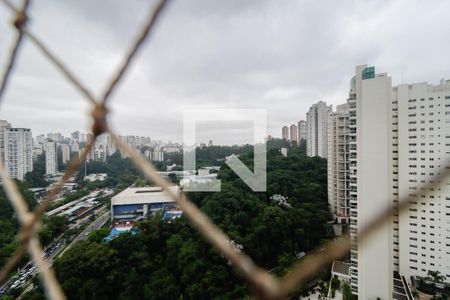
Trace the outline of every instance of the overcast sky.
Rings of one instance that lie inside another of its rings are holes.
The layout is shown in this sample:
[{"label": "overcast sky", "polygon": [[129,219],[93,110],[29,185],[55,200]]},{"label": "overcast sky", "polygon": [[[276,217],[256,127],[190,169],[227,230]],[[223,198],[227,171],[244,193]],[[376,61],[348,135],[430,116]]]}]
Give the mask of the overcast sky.
[{"label": "overcast sky", "polygon": [[[393,77],[393,84],[427,81],[436,84],[443,78],[450,79],[450,1],[352,1],[179,0],[171,2],[151,38],[140,53],[112,99],[110,120],[113,127],[123,134],[145,135],[155,139],[181,141],[182,131],[182,110],[188,107],[263,108],[268,110],[268,134],[281,137],[281,127],[303,119],[310,105],[320,100],[336,105],[345,102],[355,65],[366,64],[375,66],[377,72],[386,72]],[[41,0],[32,2],[30,27],[82,80],[98,96],[149,12],[151,1],[137,0],[75,0],[59,1]],[[30,43],[26,42],[23,47],[11,82],[0,108],[0,118],[9,120],[15,127],[31,128],[34,135],[50,132],[61,132],[66,135],[77,129],[87,131],[90,126],[87,102]],[[205,141],[209,137],[216,143],[241,143],[243,137],[249,137],[250,123],[240,133],[238,124],[225,125],[221,122],[219,126],[199,126]],[[12,16],[5,6],[0,5],[0,67],[5,66],[7,53],[14,37],[10,22]]]}]

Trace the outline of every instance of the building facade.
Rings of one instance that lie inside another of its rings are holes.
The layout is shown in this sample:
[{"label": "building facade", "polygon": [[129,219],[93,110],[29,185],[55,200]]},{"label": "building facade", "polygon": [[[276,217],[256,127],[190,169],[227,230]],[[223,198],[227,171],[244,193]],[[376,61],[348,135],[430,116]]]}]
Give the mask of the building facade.
[{"label": "building facade", "polygon": [[[130,221],[138,221],[146,218],[148,214],[154,214],[159,211],[169,209],[176,207],[175,201],[160,187],[130,187],[111,198],[111,219],[113,222]],[[179,193],[179,187],[177,186],[170,187],[171,192],[176,194]]]},{"label": "building facade", "polygon": [[298,141],[299,143],[304,140],[305,142],[306,140],[306,121],[302,120],[301,119],[298,123]]},{"label": "building facade", "polygon": [[328,127],[327,125],[328,115],[332,110],[331,106],[327,106],[326,102],[320,101],[317,103],[312,105],[309,110],[307,114],[306,127],[306,135],[307,155],[311,157],[315,156],[319,156],[323,158],[327,158],[327,131]]},{"label": "building facade", "polygon": [[[335,216],[347,213],[350,222],[351,250],[350,281],[353,292],[361,299],[403,299],[395,285],[403,281],[411,283],[413,276],[426,277],[429,271],[439,271],[450,283],[450,178],[441,179],[440,185],[432,189],[423,189],[421,185],[429,184],[450,161],[450,80],[442,80],[439,85],[431,85],[427,83],[407,84],[392,87],[391,78],[386,74],[376,74],[374,67],[356,66],[346,106],[338,106],[337,111],[329,114],[328,131],[328,193],[330,206]],[[387,209],[393,209],[393,216],[362,243],[358,238],[358,233],[376,216]],[[401,211],[397,210],[400,199],[407,199],[410,207]]]},{"label": "building facade", "polygon": [[10,177],[20,180],[24,179],[26,173],[33,171],[33,142],[31,130],[24,128],[18,128],[4,127],[1,138],[3,141],[3,146],[2,153],[4,166]]},{"label": "building facade", "polygon": [[393,169],[393,199],[394,205],[398,205],[399,199],[409,198],[409,208],[394,215],[394,269],[409,279],[412,275],[426,277],[429,271],[439,271],[441,275],[445,276],[445,281],[450,283],[450,178],[445,178],[437,188],[425,190],[419,187],[425,184],[433,183],[433,177],[440,174],[441,169],[450,165],[450,80],[441,80],[440,84],[432,85],[425,83],[399,85],[393,89],[392,125]]},{"label": "building facade", "polygon": [[55,141],[46,141],[45,144],[44,149],[45,153],[46,169],[46,175],[54,175],[58,173],[57,144]]},{"label": "building facade", "polygon": [[296,125],[295,124],[291,124],[290,127],[290,141],[293,142],[298,143],[298,130]]},{"label": "building facade", "polygon": [[10,128],[11,126],[11,125],[8,121],[4,120],[0,120],[0,159],[4,164],[5,160],[5,141],[4,139],[5,133],[4,129],[6,128]]},{"label": "building facade", "polygon": [[70,161],[70,156],[71,150],[69,145],[65,144],[61,144],[62,159],[62,163],[65,164]]},{"label": "building facade", "polygon": [[348,102],[349,108],[349,122],[350,186],[350,232],[352,241],[350,274],[352,291],[361,299],[391,299],[393,291],[393,251],[392,247],[393,239],[392,225],[389,221],[381,225],[378,230],[362,243],[357,237],[358,232],[375,216],[392,206],[392,169],[391,126],[391,105],[392,93],[391,78],[384,74],[375,74],[374,67],[356,66],[356,74],[352,79]]},{"label": "building facade", "polygon": [[282,139],[287,140],[289,140],[289,128],[287,126],[283,126],[282,129]]},{"label": "building facade", "polygon": [[328,120],[328,134],[327,132],[328,142],[327,144],[328,148],[327,168],[328,184],[328,201],[335,220],[339,223],[348,223],[350,212],[350,201],[349,194],[350,190],[349,183],[350,185],[349,138],[349,115],[348,104],[344,104],[336,106],[336,112],[330,112]]}]

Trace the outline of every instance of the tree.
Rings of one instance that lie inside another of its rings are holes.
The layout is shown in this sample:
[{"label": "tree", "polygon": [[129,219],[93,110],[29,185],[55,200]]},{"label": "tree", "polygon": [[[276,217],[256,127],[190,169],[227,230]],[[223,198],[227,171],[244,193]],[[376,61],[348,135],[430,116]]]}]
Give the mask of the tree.
[{"label": "tree", "polygon": [[445,278],[445,276],[441,275],[442,274],[438,271],[435,271],[429,270],[427,274],[429,277],[427,278],[431,279],[432,283],[432,289],[433,299],[439,299],[440,296],[437,293],[437,284],[440,283],[444,282]]},{"label": "tree", "polygon": [[67,218],[63,216],[51,216],[49,217],[45,217],[43,221],[45,223],[44,224],[39,232],[39,237],[43,245],[47,245],[51,243],[57,236],[64,233],[67,227]]},{"label": "tree", "polygon": [[433,271],[429,270],[427,274],[430,276],[435,284],[437,283],[441,283],[445,280],[445,276],[441,275],[439,271]]},{"label": "tree", "polygon": [[352,294],[351,289],[348,283],[345,282],[343,285],[342,289],[343,295],[343,300],[357,300],[357,298],[356,296]]},{"label": "tree", "polygon": [[96,243],[80,242],[68,250],[63,257],[55,262],[54,266],[55,272],[62,283],[62,287],[69,299],[111,299],[115,297],[115,281],[118,274],[119,267],[116,255],[116,251],[106,246]]},{"label": "tree", "polygon": [[[214,298],[229,299],[242,299],[248,297],[247,287],[239,276],[232,269],[229,262],[208,243],[202,237],[190,224],[184,216],[170,222],[163,219],[161,214],[157,214],[137,224],[138,234],[124,233],[108,243],[103,243],[103,238],[108,232],[104,229],[94,232],[88,240],[77,244],[55,263],[56,275],[70,298],[123,299],[210,299]],[[252,168],[253,154],[245,152],[245,148],[249,151],[251,147],[228,147],[215,146],[201,148],[199,154],[204,163],[222,163],[218,176],[222,181],[222,193],[189,193],[189,197],[210,217],[215,224],[227,233],[230,238],[227,242],[236,246],[236,251],[245,251],[259,265],[267,269],[272,269],[275,275],[281,276],[298,260],[297,253],[307,252],[319,246],[323,240],[333,238],[327,202],[326,161],[320,158],[308,158],[301,149],[292,145],[288,157],[284,157],[275,149],[268,151],[268,191],[255,193],[219,159],[223,155],[239,151],[242,162]],[[94,164],[88,167],[107,170],[113,183],[123,184],[129,180],[134,183],[139,175],[119,157],[111,157],[106,163]],[[274,194],[282,195],[284,202],[274,201]]]},{"label": "tree", "polygon": [[50,184],[45,179],[45,154],[43,153],[39,155],[38,155],[33,163],[33,171],[25,174],[25,182],[31,187],[46,187]]},{"label": "tree", "polygon": [[[16,250],[18,246],[18,242],[15,237],[17,233],[19,225],[16,214],[2,187],[0,187],[0,267],[4,264],[10,256]],[[24,198],[28,206],[32,209],[36,204],[33,194],[28,190],[25,183],[16,180],[16,184],[20,193]]]},{"label": "tree", "polygon": [[108,228],[101,228],[90,233],[89,236],[89,241],[99,243],[101,243],[105,237],[107,237],[109,233],[110,232]]},{"label": "tree", "polygon": [[331,281],[331,287],[332,291],[339,290],[340,288],[340,281],[338,277],[337,276],[333,276],[332,280]]},{"label": "tree", "polygon": [[174,183],[178,183],[178,179],[175,173],[169,173],[168,176],[168,180],[169,178],[170,182]]}]

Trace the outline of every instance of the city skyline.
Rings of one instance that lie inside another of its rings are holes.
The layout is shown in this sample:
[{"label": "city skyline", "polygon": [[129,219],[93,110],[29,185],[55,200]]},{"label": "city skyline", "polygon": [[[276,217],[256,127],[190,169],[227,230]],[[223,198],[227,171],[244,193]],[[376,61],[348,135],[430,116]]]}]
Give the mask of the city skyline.
[{"label": "city skyline", "polygon": [[250,1],[166,0],[54,1],[5,0],[0,15],[1,71],[0,106],[0,298],[101,299],[280,299],[375,300],[450,299],[450,62],[447,58],[450,46],[444,37],[450,34],[448,17],[450,1],[371,0],[323,1]]},{"label": "city skyline", "polygon": [[[310,4],[304,7],[296,3],[273,3],[266,1],[249,4],[234,1],[214,4],[185,1],[172,3],[166,13],[168,17],[159,24],[152,42],[145,48],[112,102],[111,124],[123,135],[152,135],[156,139],[181,141],[182,128],[181,123],[182,109],[189,106],[254,107],[268,109],[268,134],[279,137],[279,129],[286,120],[299,121],[312,103],[322,100],[334,106],[345,101],[353,66],[363,63],[376,65],[393,76],[395,85],[404,82],[416,83],[426,81],[436,85],[441,78],[448,78],[449,61],[440,59],[448,52],[447,42],[439,36],[446,36],[450,29],[445,23],[445,12],[450,9],[448,2],[434,2],[426,5],[427,14],[423,14],[425,4],[401,1],[328,4],[330,9],[323,12],[321,3]],[[96,95],[103,86],[109,72],[120,61],[122,53],[146,12],[141,2],[130,2],[125,10],[120,2],[108,3],[108,14],[96,14],[103,7],[101,3],[60,3],[49,1],[36,6],[32,16],[32,28],[77,74]],[[27,44],[21,49],[22,55],[0,111],[0,117],[25,128],[32,128],[35,134],[50,132],[52,128],[59,128],[62,133],[69,133],[72,128],[89,129],[87,104],[40,55],[33,46]],[[233,144],[237,130],[230,134],[218,125],[207,131],[221,137],[217,144]],[[55,15],[66,15],[65,26],[56,27],[45,21]],[[0,29],[0,41],[8,45],[12,37],[6,23]],[[7,10],[1,10],[0,17],[6,20],[9,16]],[[436,28],[440,29],[440,35],[428,35]],[[6,58],[2,52],[0,56],[0,64],[4,65]],[[320,24],[314,21],[319,17],[328,21]],[[160,39],[164,35],[170,35],[172,39]],[[396,27],[390,26],[395,19]],[[364,23],[359,19],[364,14]]]}]

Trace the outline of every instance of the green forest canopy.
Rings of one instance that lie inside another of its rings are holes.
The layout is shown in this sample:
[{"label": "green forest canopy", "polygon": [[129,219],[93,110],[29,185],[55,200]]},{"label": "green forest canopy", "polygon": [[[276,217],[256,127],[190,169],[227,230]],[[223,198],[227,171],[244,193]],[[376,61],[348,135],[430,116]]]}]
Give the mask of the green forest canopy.
[{"label": "green forest canopy", "polygon": [[[106,245],[97,238],[77,244],[55,263],[55,271],[69,299],[209,299],[213,298],[230,299],[245,298],[248,293],[247,287],[224,258],[198,234],[184,217],[170,223],[163,222],[159,215],[139,224],[140,232],[137,236],[124,234]],[[326,160],[317,157],[309,158],[299,148],[291,148],[288,157],[283,157],[278,150],[268,150],[268,183],[267,192],[254,193],[230,170],[224,165],[219,174],[222,184],[222,191],[217,193],[190,193],[189,197],[221,228],[226,232],[235,243],[243,246],[243,251],[252,257],[257,264],[269,270],[276,275],[282,275],[296,259],[296,253],[307,252],[317,247],[325,240],[333,237],[326,195]],[[275,193],[287,197],[287,204],[279,203],[270,199]],[[252,161],[251,154],[243,154],[240,158],[250,166]]]}]

